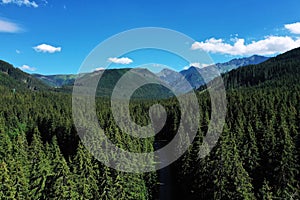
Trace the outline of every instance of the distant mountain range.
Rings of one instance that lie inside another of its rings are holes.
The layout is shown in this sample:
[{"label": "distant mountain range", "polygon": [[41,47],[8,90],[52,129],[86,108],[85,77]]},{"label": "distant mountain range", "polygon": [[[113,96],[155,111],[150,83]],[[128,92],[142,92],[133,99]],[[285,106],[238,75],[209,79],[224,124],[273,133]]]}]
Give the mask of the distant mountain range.
[{"label": "distant mountain range", "polygon": [[[127,72],[132,69],[113,69],[96,71],[89,73],[77,75],[73,74],[65,75],[53,75],[29,74],[22,71],[3,61],[0,61],[0,81],[1,85],[14,89],[23,90],[48,90],[71,93],[76,79],[78,79],[76,83],[80,85],[84,80],[93,80],[98,77],[98,75],[102,73],[101,81],[98,83],[97,96],[110,96],[119,79]],[[200,74],[205,74],[209,77],[209,81],[215,79],[215,74],[210,74],[213,66],[209,66],[202,68],[197,68],[192,65],[189,69],[178,72],[168,69],[164,69],[160,72],[156,74],[146,69],[135,69],[134,73],[137,77],[132,77],[131,80],[135,80],[143,78],[149,80],[160,80],[171,86],[181,93],[188,92],[191,88],[184,84],[182,80],[187,80],[193,89],[197,89],[201,86],[206,84]],[[270,58],[255,55],[247,58],[234,59],[228,62],[214,65],[221,73],[225,73],[243,66],[259,64],[269,59]],[[167,98],[174,95],[171,91],[160,85],[155,85],[151,85],[140,87],[135,93],[135,97],[140,98],[146,94],[147,98],[155,98],[159,96],[163,98]],[[128,82],[130,85],[130,79]]]},{"label": "distant mountain range", "polygon": [[73,85],[75,80],[75,79],[79,76],[74,74],[62,75],[49,75],[33,74],[33,76],[45,83],[47,85],[53,87],[61,87],[65,85]]},{"label": "distant mountain range", "polygon": [[208,82],[216,77],[216,73],[213,73],[212,67],[218,70],[221,74],[225,73],[243,66],[259,64],[269,59],[269,57],[260,56],[256,55],[253,55],[253,56],[245,58],[234,59],[224,63],[218,63],[214,65],[208,66],[203,68],[199,68],[192,66],[189,69],[178,72],[175,72],[169,69],[165,69],[160,72],[157,74],[161,79],[165,81],[178,90],[183,92],[188,90],[188,88],[183,84],[182,83],[181,79],[186,79],[190,84],[193,89],[197,89],[201,86],[206,84],[201,75],[202,74],[203,74],[208,78]]},{"label": "distant mountain range", "polygon": [[[146,80],[150,81],[161,82],[157,76],[153,73],[147,69],[143,68],[135,68],[133,69],[127,68],[123,69],[115,69],[95,71],[95,72],[85,74],[77,79],[75,83],[76,87],[86,87],[89,83],[98,81],[100,74],[102,79],[99,80],[97,89],[96,94],[98,96],[110,97],[118,82],[122,77],[123,81],[125,78],[125,84],[117,84],[121,90],[125,90],[128,88],[133,88],[137,82],[143,82]],[[147,99],[166,98],[173,96],[173,94],[167,89],[161,85],[157,84],[156,85],[152,84],[146,84],[136,90],[133,94],[133,99],[140,99],[145,98]],[[133,73],[125,74],[131,71]],[[123,76],[126,74],[128,76]]]},{"label": "distant mountain range", "polygon": [[[298,83],[300,79],[300,48],[298,48],[269,59],[265,57],[257,56],[252,56],[248,58],[234,59],[228,62],[215,64],[215,67],[219,69],[222,74],[224,83],[227,89],[241,87],[247,87],[251,86],[260,87],[274,85],[274,87],[282,86],[290,87],[294,82]],[[97,96],[110,96],[116,84],[124,74],[132,69],[114,69],[97,71],[90,73],[78,75],[55,75],[47,76],[35,74],[30,74],[26,73],[6,62],[0,60],[0,87],[8,88],[17,92],[36,91],[45,91],[64,92],[71,93],[76,78],[79,78],[76,82],[80,87],[81,81],[95,79],[98,75],[102,73],[102,77],[98,85]],[[128,79],[136,80],[136,78],[144,78],[150,80],[159,78],[182,91],[187,92],[183,86],[177,83],[182,79],[186,79],[196,89],[205,84],[198,71],[208,73],[210,66],[200,69],[192,66],[188,69],[180,72],[176,72],[168,69],[164,69],[160,72],[155,74],[146,69],[135,69],[134,73],[138,76]],[[147,85],[140,88],[134,94],[136,98],[141,98],[146,96],[146,98],[167,98],[173,95],[170,91],[162,86]],[[214,77],[212,76],[212,82]]]},{"label": "distant mountain range", "polygon": [[[160,79],[164,81],[171,86],[182,92],[186,92],[187,90],[186,84],[182,84],[182,79],[184,78],[191,84],[192,88],[196,89],[205,84],[205,83],[199,73],[210,73],[211,66],[206,67],[201,69],[191,66],[189,69],[178,72],[168,69],[164,69],[160,72],[156,74]],[[257,64],[265,61],[270,58],[261,56],[256,55],[249,57],[230,60],[229,62],[215,64],[214,67],[218,69],[220,73],[224,73],[242,66]],[[66,75],[47,75],[33,74],[33,76],[39,79],[46,84],[52,87],[61,87],[65,86],[66,87],[74,85],[75,79],[79,76],[74,74]],[[116,83],[116,78],[119,79],[121,74],[123,74],[130,69],[114,69],[111,73],[107,73],[114,77],[107,78],[113,83]],[[155,76],[153,73],[147,70],[148,71],[141,71],[141,76],[143,73],[147,74],[151,74]],[[85,75],[88,76],[93,76],[93,74],[101,73],[101,71],[97,71]],[[210,80],[216,77],[211,75]],[[110,84],[107,80],[105,84]],[[109,69],[105,71],[110,71]]]},{"label": "distant mountain range", "polygon": [[253,65],[259,64],[269,59],[271,57],[267,57],[256,55],[252,55],[254,56],[243,58],[239,58],[230,60],[229,62],[221,63],[216,64],[216,67],[223,73],[227,72],[242,66]]}]

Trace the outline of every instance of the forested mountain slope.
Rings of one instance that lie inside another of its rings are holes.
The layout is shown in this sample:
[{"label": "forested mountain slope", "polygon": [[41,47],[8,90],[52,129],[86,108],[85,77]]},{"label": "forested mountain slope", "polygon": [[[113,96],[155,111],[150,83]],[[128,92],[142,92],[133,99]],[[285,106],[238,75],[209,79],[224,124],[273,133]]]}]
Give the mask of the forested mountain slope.
[{"label": "forested mountain slope", "polygon": [[[299,123],[300,117],[300,48],[285,53],[260,64],[239,68],[223,75],[225,84],[227,88],[228,109],[225,128],[218,143],[209,156],[204,159],[191,161],[190,168],[186,168],[187,173],[180,172],[178,177],[185,177],[179,183],[185,192],[184,196],[190,199],[300,199],[300,189],[300,127]],[[185,165],[187,160],[193,160],[195,154],[188,152],[180,165]]]},{"label": "forested mountain slope", "polygon": [[29,89],[30,90],[41,90],[50,89],[47,85],[43,83],[39,80],[17,68],[14,67],[10,64],[4,61],[0,60],[0,84],[7,87],[11,89],[25,90]]},{"label": "forested mountain slope", "polygon": [[266,86],[271,85],[275,87],[284,85],[289,86],[288,84],[299,83],[300,73],[300,48],[298,48],[277,56],[257,65],[253,65],[239,68],[231,71],[223,76],[225,84],[227,88],[234,88],[244,86]]},{"label": "forested mountain slope", "polygon": [[[77,87],[83,87],[85,81],[92,81],[96,82],[99,81],[96,93],[97,97],[111,97],[113,91],[121,77],[128,72],[130,72],[125,81],[126,87],[130,88],[135,86],[137,80],[158,80],[157,76],[147,69],[141,68],[132,69],[128,68],[122,69],[113,69],[97,71],[90,73],[85,74],[78,78],[75,83]],[[162,99],[170,97],[174,95],[166,88],[160,85],[156,84],[146,84],[135,91],[132,97],[134,99],[155,99],[160,98]],[[97,79],[101,76],[100,80]],[[123,87],[121,84],[119,87]]]}]

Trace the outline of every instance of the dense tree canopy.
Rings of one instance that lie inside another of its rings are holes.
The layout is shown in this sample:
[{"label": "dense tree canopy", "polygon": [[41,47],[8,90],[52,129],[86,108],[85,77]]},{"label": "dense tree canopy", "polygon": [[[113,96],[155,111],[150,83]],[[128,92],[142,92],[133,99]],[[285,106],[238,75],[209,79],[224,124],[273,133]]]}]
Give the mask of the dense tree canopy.
[{"label": "dense tree canopy", "polygon": [[[163,197],[173,199],[300,199],[300,102],[300,49],[296,49],[258,65],[243,67],[223,75],[227,89],[228,111],[223,132],[217,144],[207,157],[199,159],[199,149],[207,130],[211,114],[209,93],[205,91],[197,91],[201,115],[197,135],[189,149],[179,160],[164,169],[155,172],[140,174],[120,172],[106,166],[94,158],[79,139],[72,119],[71,102],[71,95],[41,90],[37,92],[32,90],[12,91],[16,87],[22,88],[18,82],[10,86],[11,78],[6,79],[6,74],[1,73],[0,80],[4,83],[0,87],[1,98],[0,119],[0,199],[158,199]],[[130,102],[131,118],[140,125],[147,125],[150,121],[148,111],[152,104],[159,103],[167,109],[167,122],[160,132],[154,137],[143,139],[134,138],[122,131],[115,122],[112,116],[109,99],[96,98],[98,120],[108,138],[119,147],[134,152],[149,152],[168,143],[177,132],[181,113],[178,101],[174,98],[159,100],[135,100]],[[188,119],[191,123],[194,119]]]}]

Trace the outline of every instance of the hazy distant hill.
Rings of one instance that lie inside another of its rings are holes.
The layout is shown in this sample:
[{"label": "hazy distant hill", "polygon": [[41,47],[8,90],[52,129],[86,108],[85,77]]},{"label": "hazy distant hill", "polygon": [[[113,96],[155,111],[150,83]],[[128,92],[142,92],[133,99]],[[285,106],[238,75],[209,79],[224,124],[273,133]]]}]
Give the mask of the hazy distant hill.
[{"label": "hazy distant hill", "polygon": [[79,76],[75,74],[71,74],[63,75],[64,74],[58,75],[49,75],[33,74],[33,76],[39,79],[46,84],[52,87],[62,87],[64,85],[70,85],[74,84],[75,79]]}]

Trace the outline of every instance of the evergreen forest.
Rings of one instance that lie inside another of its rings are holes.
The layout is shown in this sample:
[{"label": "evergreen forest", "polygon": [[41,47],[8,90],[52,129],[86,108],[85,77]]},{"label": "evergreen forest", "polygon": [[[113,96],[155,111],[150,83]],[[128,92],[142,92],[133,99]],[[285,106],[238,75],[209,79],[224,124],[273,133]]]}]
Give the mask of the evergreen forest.
[{"label": "evergreen forest", "polygon": [[[226,121],[221,136],[209,155],[203,158],[199,158],[199,150],[211,119],[211,104],[209,94],[204,86],[195,91],[198,99],[200,118],[197,134],[189,148],[178,160],[165,168],[147,173],[126,173],[108,167],[99,161],[88,151],[79,138],[72,116],[72,94],[68,91],[51,88],[33,77],[3,61],[0,62],[0,148],[0,199],[40,200],[53,199],[61,200],[68,199],[138,200],[171,199],[224,199],[251,200],[300,199],[300,47],[272,58],[260,64],[240,67],[222,75],[226,89],[227,109]],[[128,151],[139,153],[154,151],[158,141],[163,141],[160,145],[165,145],[172,140],[177,131],[181,114],[178,100],[174,97],[159,99],[148,98],[144,99],[137,98],[130,101],[131,118],[143,127],[151,122],[148,111],[151,106],[158,103],[168,111],[166,123],[158,135],[145,139],[136,139],[123,132],[116,124],[111,112],[109,97],[96,97],[97,115],[99,123],[106,135],[115,145]],[[143,94],[146,90],[142,88],[138,94]],[[194,118],[188,118],[192,123]]]}]

